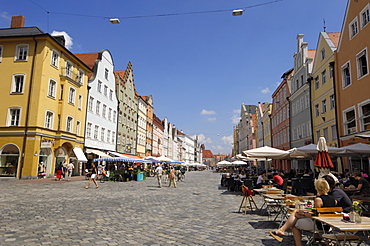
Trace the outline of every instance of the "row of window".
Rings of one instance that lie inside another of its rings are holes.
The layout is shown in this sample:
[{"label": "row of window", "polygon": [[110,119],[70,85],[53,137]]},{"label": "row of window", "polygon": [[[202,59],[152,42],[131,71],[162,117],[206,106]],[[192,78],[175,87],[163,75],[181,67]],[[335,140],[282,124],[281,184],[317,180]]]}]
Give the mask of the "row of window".
[{"label": "row of window", "polygon": [[[360,52],[356,55],[357,74],[357,78],[360,79],[369,74],[368,70],[369,71],[368,65],[368,61],[367,48],[366,48]],[[351,71],[351,66],[350,61],[348,61],[341,67],[342,81],[342,87],[345,88],[351,85],[352,84]]]},{"label": "row of window", "polygon": [[94,131],[92,134],[93,124],[89,122],[87,123],[86,134],[86,138],[91,138],[105,142],[115,144],[115,140],[116,136],[115,132],[105,128],[106,127],[101,127],[97,125],[94,126]]},{"label": "row of window", "polygon": [[[355,106],[349,108],[343,111],[344,129],[344,135],[354,134],[355,133],[359,131],[362,132],[360,131],[370,130],[370,99],[369,99],[359,104],[358,103],[357,111]],[[358,130],[358,126],[360,127]]]},{"label": "row of window", "polygon": [[299,98],[300,99],[294,100],[296,101],[292,103],[292,116],[294,116],[305,110],[310,107],[310,101],[309,94],[307,93],[303,95]]},{"label": "row of window", "polygon": [[308,123],[303,123],[302,125],[292,128],[292,139],[293,141],[305,138],[311,136],[311,122],[306,122]]},{"label": "row of window", "polygon": [[[96,99],[95,108],[95,113],[96,115],[100,115],[104,118],[106,118],[110,121],[116,122],[117,112],[111,108],[110,107],[108,108],[106,104],[102,104],[101,101],[97,100]],[[93,112],[94,108],[94,101],[95,101],[94,97],[90,96],[89,99],[88,106],[88,110],[91,112]]]},{"label": "row of window", "polygon": [[322,132],[320,129],[316,130],[316,141],[323,135],[327,141],[331,140],[330,141],[335,140],[337,140],[337,130],[336,125],[331,125],[330,127],[331,135],[331,139],[329,137],[329,129],[328,127],[324,127],[322,130]]},{"label": "row of window", "polygon": [[287,103],[287,105],[283,107],[280,111],[275,114],[273,118],[272,116],[272,127],[274,128],[280,124],[288,118],[289,118],[289,106]]},{"label": "row of window", "polygon": [[277,146],[285,144],[290,142],[289,137],[289,129],[285,129],[277,133],[273,136],[273,146]]},{"label": "row of window", "polygon": [[[113,101],[113,90],[108,88],[108,86],[107,85],[103,85],[103,83],[99,80],[97,84],[97,90],[98,92],[103,94],[104,96],[108,98],[108,95],[111,101]],[[108,89],[109,91],[109,96],[108,93]]]},{"label": "row of window", "polygon": [[[360,19],[360,25],[361,31],[370,21],[370,14],[369,10],[370,8],[370,4],[369,4],[364,7],[364,8],[360,13],[359,15]],[[351,22],[349,25],[349,38],[351,39],[358,34],[359,30],[358,17],[356,16]]]},{"label": "row of window", "polygon": [[126,144],[129,145],[129,144],[133,146],[134,145],[134,141],[133,137],[130,137],[123,134],[118,133],[117,144],[118,145],[120,145],[125,146]]},{"label": "row of window", "polygon": [[[321,103],[321,114],[323,114],[327,112],[327,100],[325,99],[323,99]],[[333,94],[329,96],[330,104],[330,110],[334,109],[335,107],[335,101],[334,94]],[[319,103],[317,104],[315,104],[315,117],[321,116],[320,115],[320,107]]]}]

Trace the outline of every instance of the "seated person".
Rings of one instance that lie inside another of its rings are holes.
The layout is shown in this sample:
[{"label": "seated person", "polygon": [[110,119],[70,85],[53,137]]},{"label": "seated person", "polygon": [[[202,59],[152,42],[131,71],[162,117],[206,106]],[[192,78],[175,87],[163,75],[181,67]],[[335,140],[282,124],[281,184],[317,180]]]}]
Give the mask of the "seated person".
[{"label": "seated person", "polygon": [[334,178],[329,175],[324,175],[323,178],[324,179],[328,182],[330,189],[330,190],[329,194],[332,195],[337,202],[337,205],[335,206],[342,207],[344,212],[347,213],[351,212],[352,210],[352,203],[350,199],[346,193],[339,187],[336,184]]},{"label": "seated person", "polygon": [[[296,246],[302,246],[302,239],[301,230],[311,230],[315,227],[314,220],[311,218],[312,214],[308,212],[304,212],[300,210],[295,210],[289,217],[285,224],[274,232],[271,231],[270,234],[276,239],[284,240],[278,236],[285,236],[286,230],[291,229],[292,231]],[[324,179],[318,179],[315,183],[315,187],[317,191],[317,196],[314,201],[314,207],[317,208],[331,207],[335,207],[337,203],[333,196],[328,195],[330,188],[328,182]]]},{"label": "seated person", "polygon": [[279,189],[282,189],[283,187],[284,180],[283,179],[280,175],[277,174],[279,173],[274,173],[273,175],[273,179],[275,182],[275,187]]},{"label": "seated person", "polygon": [[265,183],[266,179],[266,171],[263,171],[257,179],[256,186],[258,188],[262,188],[262,185]]},{"label": "seated person", "polygon": [[247,177],[244,171],[241,171],[240,175],[239,173],[239,178],[240,180]]},{"label": "seated person", "polygon": [[357,190],[361,192],[362,193],[369,193],[370,191],[370,185],[368,181],[364,178],[362,177],[361,173],[356,173],[354,176],[355,179],[359,181],[358,182],[357,188],[353,189],[356,190]]}]

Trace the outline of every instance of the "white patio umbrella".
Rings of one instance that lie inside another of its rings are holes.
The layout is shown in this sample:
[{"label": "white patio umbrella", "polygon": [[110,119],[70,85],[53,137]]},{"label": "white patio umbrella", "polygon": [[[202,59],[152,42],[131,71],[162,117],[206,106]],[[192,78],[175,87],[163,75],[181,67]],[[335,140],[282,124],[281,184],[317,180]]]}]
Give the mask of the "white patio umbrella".
[{"label": "white patio umbrella", "polygon": [[232,165],[232,163],[228,161],[224,161],[226,160],[222,161],[221,161],[216,164],[218,166],[228,166]]},{"label": "white patio umbrella", "polygon": [[238,160],[237,160],[235,161],[233,161],[232,164],[235,165],[246,165],[249,164],[244,161]]},{"label": "white patio umbrella", "polygon": [[361,158],[361,167],[363,170],[363,162],[362,158],[365,157],[370,157],[370,145],[368,144],[358,143],[356,144],[345,146],[339,149],[346,151],[344,152],[346,153],[342,155],[347,156],[357,156]]},{"label": "white patio umbrella", "polygon": [[154,163],[159,163],[160,162],[157,158],[157,157],[152,156],[148,156],[143,159]]},{"label": "white patio umbrella", "polygon": [[161,157],[157,157],[157,160],[161,162],[172,162],[173,160],[165,156],[159,156]]},{"label": "white patio umbrella", "polygon": [[[267,146],[263,146],[265,147],[261,147],[249,150],[243,151],[243,154],[250,158],[264,158],[266,162],[264,163],[267,163],[268,159],[283,159],[289,157],[289,153],[290,152]],[[266,164],[265,167],[266,169]]]}]

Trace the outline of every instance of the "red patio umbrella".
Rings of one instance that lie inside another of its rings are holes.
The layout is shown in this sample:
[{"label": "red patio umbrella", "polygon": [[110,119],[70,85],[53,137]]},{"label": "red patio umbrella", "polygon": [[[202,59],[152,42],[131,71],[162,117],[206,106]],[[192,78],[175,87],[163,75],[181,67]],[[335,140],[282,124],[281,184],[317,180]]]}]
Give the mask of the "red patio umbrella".
[{"label": "red patio umbrella", "polygon": [[324,168],[334,168],[334,166],[330,158],[328,151],[328,149],[325,138],[322,136],[321,136],[318,141],[317,147],[318,153],[315,160],[314,165],[315,167]]}]

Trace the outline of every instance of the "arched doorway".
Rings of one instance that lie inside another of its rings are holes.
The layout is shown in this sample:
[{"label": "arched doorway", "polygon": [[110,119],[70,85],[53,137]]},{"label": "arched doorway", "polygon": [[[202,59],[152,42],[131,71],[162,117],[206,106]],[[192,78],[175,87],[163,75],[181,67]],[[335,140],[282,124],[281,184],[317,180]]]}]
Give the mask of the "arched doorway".
[{"label": "arched doorway", "polygon": [[19,160],[19,150],[17,146],[12,144],[7,144],[9,145],[5,145],[1,151],[0,158],[0,176],[12,177],[16,177],[17,176],[17,172]]},{"label": "arched doorway", "polygon": [[66,151],[63,147],[59,147],[56,151],[55,156],[56,157],[55,160],[55,167],[59,166],[57,165],[62,165],[64,161],[65,159],[66,161]]}]

